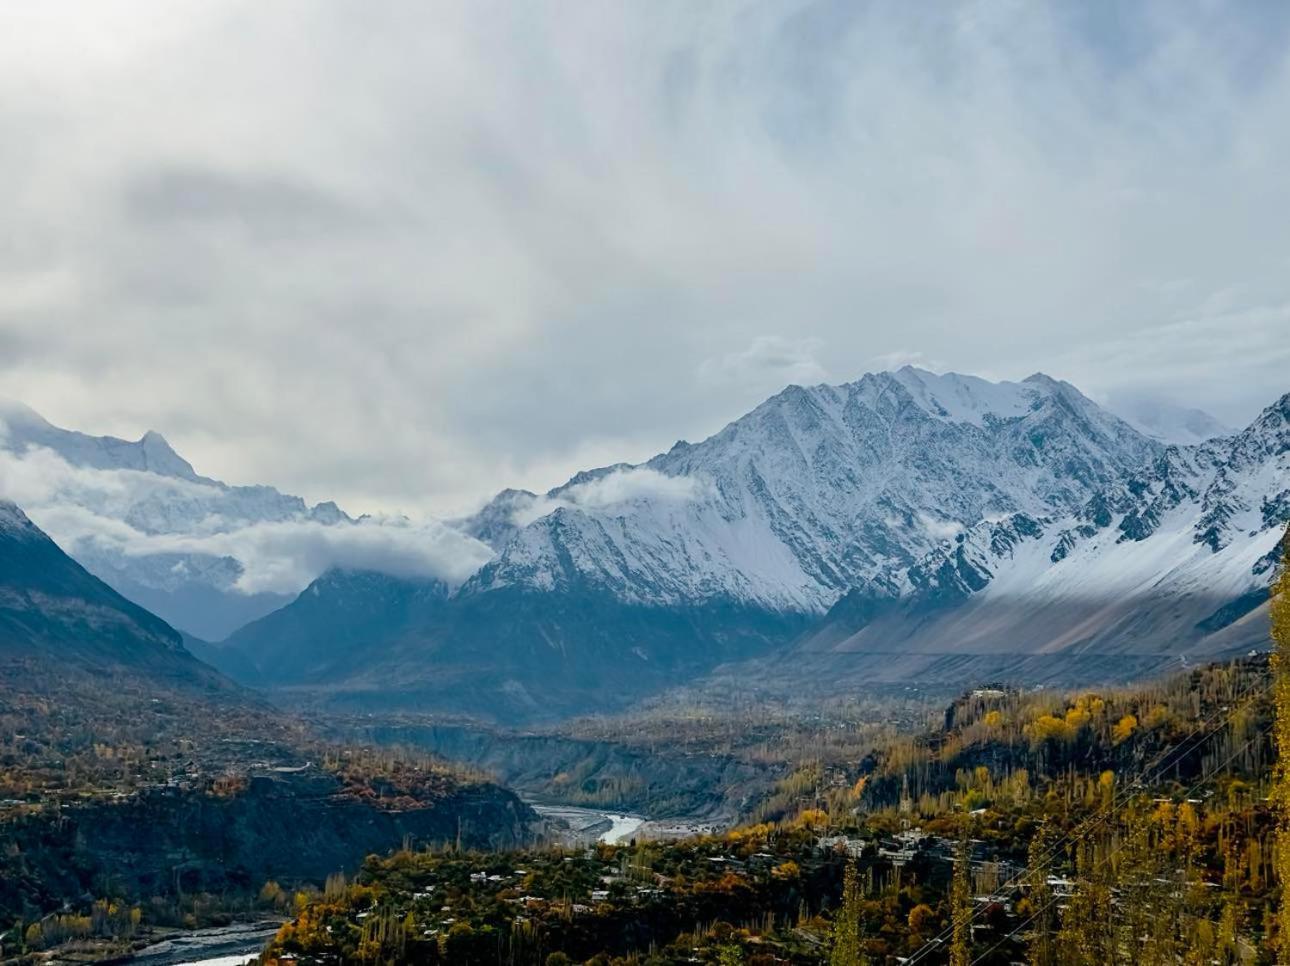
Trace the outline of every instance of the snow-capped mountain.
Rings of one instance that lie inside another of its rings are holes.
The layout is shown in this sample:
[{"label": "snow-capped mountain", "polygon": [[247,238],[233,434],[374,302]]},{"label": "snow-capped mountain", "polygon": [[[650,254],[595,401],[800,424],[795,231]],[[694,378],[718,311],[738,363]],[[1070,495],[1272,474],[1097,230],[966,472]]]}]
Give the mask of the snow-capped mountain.
[{"label": "snow-capped mountain", "polygon": [[[724,599],[771,609],[823,613],[849,587],[911,565],[951,536],[986,519],[1021,512],[1036,516],[1068,514],[1121,475],[1158,455],[1164,448],[1101,409],[1069,385],[1038,374],[1020,383],[996,383],[957,374],[938,375],[908,367],[897,372],[872,374],[845,386],[790,387],[702,443],[678,445],[640,467],[619,466],[585,473],[540,498],[508,490],[467,526],[499,548],[499,553],[462,591],[475,594],[509,585],[548,591],[592,584],[632,603],[667,604]],[[525,515],[540,515],[524,527]]]},{"label": "snow-capped mountain", "polygon": [[137,441],[91,436],[55,427],[27,407],[8,402],[0,406],[0,495],[20,499],[34,520],[83,565],[123,595],[198,638],[219,641],[238,628],[289,603],[314,577],[333,566],[375,567],[394,574],[441,577],[458,584],[492,554],[486,545],[432,521],[416,525],[403,518],[353,520],[330,501],[313,505],[268,486],[234,486],[200,475],[156,432],[147,432]]},{"label": "snow-capped mountain", "polygon": [[[700,444],[681,443],[642,465],[621,464],[584,472],[543,495],[510,489],[458,526],[496,551],[474,576],[445,598],[376,576],[323,580],[288,608],[235,634],[229,644],[259,665],[267,682],[323,690],[336,702],[437,708],[513,717],[547,716],[619,705],[641,694],[700,678],[718,664],[747,669],[742,680],[792,679],[798,688],[887,677],[953,679],[979,672],[1076,681],[1100,674],[1131,676],[1175,659],[1174,646],[1195,654],[1249,645],[1285,504],[1284,401],[1241,435],[1192,447],[1164,446],[1097,406],[1071,386],[1040,374],[1013,384],[907,368],[839,386],[790,387]],[[326,637],[340,593],[347,599],[430,600],[434,605],[372,614],[335,642]],[[795,640],[792,661],[768,661]],[[293,655],[278,661],[279,641],[292,641]],[[307,650],[322,635],[315,661]]]},{"label": "snow-capped mountain", "polygon": [[245,565],[231,553],[207,552],[184,546],[185,538],[219,536],[258,524],[306,521],[327,525],[350,520],[332,503],[308,507],[303,500],[266,486],[231,486],[199,475],[158,433],[149,431],[136,441],[92,436],[54,426],[28,407],[12,402],[0,403],[0,450],[13,458],[5,467],[6,490],[19,489],[34,518],[86,568],[127,597],[198,637],[218,639],[250,620],[273,611],[292,599],[295,593],[271,590],[246,593],[238,587]]},{"label": "snow-capped mountain", "polygon": [[873,677],[913,675],[928,681],[944,673],[963,674],[969,662],[983,674],[1024,673],[1031,677],[1059,677],[1077,664],[1112,678],[1266,644],[1268,590],[1290,519],[1290,393],[1240,433],[1193,446],[1173,446],[1095,494],[1074,512],[1036,517],[1022,513],[979,523],[908,567],[851,589],[800,647],[801,655],[815,655],[814,667],[844,664],[854,673]]},{"label": "snow-capped mountain", "polygon": [[[392,563],[385,536],[377,552],[316,561],[318,577],[287,606],[244,627],[204,657],[252,684],[312,689],[343,705],[432,708],[516,718],[560,715],[616,706],[725,666],[746,668],[745,679],[792,679],[798,687],[880,680],[953,680],[982,675],[1072,681],[1146,673],[1179,660],[1259,645],[1277,541],[1290,516],[1290,395],[1271,406],[1246,431],[1194,445],[1164,445],[1089,400],[1072,386],[1040,374],[1014,384],[905,368],[838,386],[789,387],[701,443],[681,443],[641,465],[620,464],[587,471],[543,495],[509,489],[450,531],[398,530],[419,555],[413,567]],[[112,461],[95,471],[148,487],[85,497],[68,481],[47,512],[87,507],[147,535],[168,526],[213,531],[225,515],[284,512],[292,525],[362,534],[365,524],[264,488],[236,488],[201,478],[157,438],[131,443],[78,439],[59,460]],[[131,572],[163,585],[169,559],[121,551]],[[20,448],[28,462],[60,445],[58,438]],[[194,564],[190,532],[178,545]]]}]

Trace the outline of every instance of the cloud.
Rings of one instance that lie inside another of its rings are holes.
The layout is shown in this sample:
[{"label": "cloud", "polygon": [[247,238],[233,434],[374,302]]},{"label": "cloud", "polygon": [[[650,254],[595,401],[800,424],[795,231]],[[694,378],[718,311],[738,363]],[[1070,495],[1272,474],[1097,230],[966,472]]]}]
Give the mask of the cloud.
[{"label": "cloud", "polygon": [[752,386],[764,391],[776,391],[787,384],[814,385],[827,381],[828,373],[817,357],[823,346],[822,340],[814,338],[788,339],[782,336],[757,336],[745,349],[702,362],[699,369],[701,379]]},{"label": "cloud", "polygon": [[712,492],[711,485],[700,478],[687,476],[670,476],[648,467],[629,467],[614,469],[596,478],[572,484],[546,495],[518,502],[511,516],[512,523],[522,527],[562,507],[595,511],[641,500],[664,504],[696,502]]},{"label": "cloud", "polygon": [[113,543],[124,554],[131,557],[176,553],[234,557],[244,568],[234,587],[247,594],[263,592],[296,593],[322,572],[333,567],[378,571],[396,576],[437,578],[453,586],[462,583],[493,556],[491,548],[437,521],[381,523],[366,519],[350,524],[325,525],[304,520],[254,524],[228,532],[201,536],[131,534],[129,539]]},{"label": "cloud", "polygon": [[905,349],[899,349],[875,356],[871,359],[870,363],[875,370],[897,370],[905,366],[912,366],[939,374],[948,371],[948,367],[942,361],[930,358],[922,351]]},{"label": "cloud", "polygon": [[47,0],[0,5],[0,144],[7,207],[0,237],[0,393],[22,399],[59,424],[132,438],[156,428],[205,475],[263,483],[362,510],[410,506],[446,516],[508,484],[541,492],[587,465],[644,460],[679,438],[701,439],[790,381],[851,380],[884,355],[922,353],[950,369],[1018,378],[1043,369],[1100,394],[1146,382],[1239,424],[1284,390],[1283,314],[1290,292],[1284,212],[1289,209],[1290,5],[1161,0],[1122,4],[817,0],[618,3],[474,0],[358,6],[327,0],[250,4],[237,0]]},{"label": "cloud", "polygon": [[938,519],[924,513],[918,513],[918,520],[925,532],[934,539],[941,540],[951,540],[964,530],[964,526],[957,521]]},{"label": "cloud", "polygon": [[435,520],[415,521],[398,517],[368,518],[329,525],[308,518],[303,511],[268,520],[251,519],[246,506],[231,499],[227,488],[130,470],[106,470],[72,466],[51,450],[35,446],[20,454],[0,450],[0,495],[17,503],[66,551],[92,564],[154,558],[179,576],[188,566],[188,558],[231,558],[238,563],[228,588],[247,594],[297,592],[330,567],[376,570],[398,576],[431,577],[459,585],[492,556],[490,547]]}]

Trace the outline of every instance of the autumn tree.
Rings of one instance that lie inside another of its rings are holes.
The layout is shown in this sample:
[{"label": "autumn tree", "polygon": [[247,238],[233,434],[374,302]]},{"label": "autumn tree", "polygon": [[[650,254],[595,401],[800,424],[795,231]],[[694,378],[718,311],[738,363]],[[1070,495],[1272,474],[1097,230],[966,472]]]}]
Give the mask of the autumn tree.
[{"label": "autumn tree", "polygon": [[1028,898],[1032,911],[1031,930],[1029,934],[1028,949],[1030,966],[1055,966],[1055,957],[1053,927],[1055,916],[1054,897],[1048,882],[1048,865],[1055,848],[1055,835],[1049,822],[1045,820],[1038,828],[1030,843],[1028,853]]},{"label": "autumn tree", "polygon": [[950,959],[951,966],[971,966],[971,934],[972,904],[971,871],[971,847],[966,820],[957,853],[950,897],[952,924]]},{"label": "autumn tree", "polygon": [[1057,944],[1059,965],[1064,966],[1100,966],[1114,961],[1113,907],[1112,892],[1105,873],[1106,843],[1090,842],[1077,848],[1076,884],[1063,914]]},{"label": "autumn tree", "polygon": [[860,943],[861,907],[862,900],[857,869],[854,862],[848,861],[845,868],[842,901],[833,925],[833,941],[830,956],[830,966],[860,966],[864,961]]},{"label": "autumn tree", "polygon": [[1278,815],[1276,862],[1278,876],[1282,885],[1280,904],[1276,918],[1276,940],[1282,962],[1290,961],[1290,528],[1282,541],[1283,557],[1280,575],[1271,590],[1271,632],[1274,643],[1272,659],[1275,717],[1274,732],[1277,755],[1272,796]]}]

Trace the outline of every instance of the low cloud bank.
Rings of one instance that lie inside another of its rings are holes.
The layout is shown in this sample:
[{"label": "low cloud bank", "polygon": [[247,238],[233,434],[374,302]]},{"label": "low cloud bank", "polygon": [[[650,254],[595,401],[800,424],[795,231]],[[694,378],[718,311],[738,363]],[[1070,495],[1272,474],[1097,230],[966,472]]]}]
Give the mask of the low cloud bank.
[{"label": "low cloud bank", "polygon": [[594,510],[644,500],[666,503],[696,502],[712,491],[710,484],[698,478],[668,475],[647,467],[633,467],[614,470],[598,478],[575,484],[551,495],[535,497],[529,502],[518,505],[512,514],[512,523],[522,527],[562,507]]},{"label": "low cloud bank", "polygon": [[237,488],[190,482],[132,470],[103,470],[73,466],[49,449],[34,447],[20,453],[0,451],[0,496],[14,501],[65,550],[76,557],[122,563],[165,554],[235,559],[242,570],[231,588],[244,593],[296,593],[329,567],[376,570],[398,576],[436,578],[453,585],[463,582],[493,555],[485,544],[438,521],[388,517],[330,523],[309,518],[309,509],[301,502],[266,488]]}]

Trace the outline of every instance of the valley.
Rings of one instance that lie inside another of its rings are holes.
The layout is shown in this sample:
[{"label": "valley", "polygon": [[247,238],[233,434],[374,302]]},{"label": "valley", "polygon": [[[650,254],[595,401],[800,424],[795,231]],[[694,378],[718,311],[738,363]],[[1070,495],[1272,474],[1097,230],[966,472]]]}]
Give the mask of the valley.
[{"label": "valley", "polygon": [[[334,560],[295,594],[215,643],[176,629],[142,605],[156,599],[95,552],[70,555],[15,503],[0,503],[0,961],[26,965],[133,956],[159,965],[240,956],[272,936],[263,963],[390,962],[459,963],[822,962],[852,929],[866,957],[939,960],[956,921],[960,868],[978,898],[971,944],[999,963],[1025,955],[1027,919],[1047,887],[1017,879],[1041,827],[1082,837],[1050,870],[1065,903],[1102,901],[1094,861],[1141,840],[1187,864],[1186,887],[1142,899],[1168,911],[1172,942],[1227,949],[1193,922],[1237,917],[1224,935],[1267,946],[1272,895],[1270,624],[1290,503],[1290,395],[1239,432],[1179,447],[1142,434],[1067,385],[1041,376],[1008,384],[906,369],[839,386],[790,387],[701,444],[682,444],[644,464],[587,471],[544,495],[506,490],[475,516],[445,523],[470,563],[453,571],[394,573]],[[126,474],[111,503],[92,486],[83,509],[175,535],[199,513],[222,539],[263,523],[370,539],[364,521],[264,489],[232,488],[200,476],[157,437],[126,441],[80,436],[25,416],[11,456],[60,460],[86,474]],[[184,608],[199,556],[157,558],[187,574],[166,607]],[[1111,803],[1113,832],[1083,831]]]},{"label": "valley", "polygon": [[1290,1],[438,0],[12,0],[0,3],[0,851],[0,966],[1290,966],[1290,10]]}]

